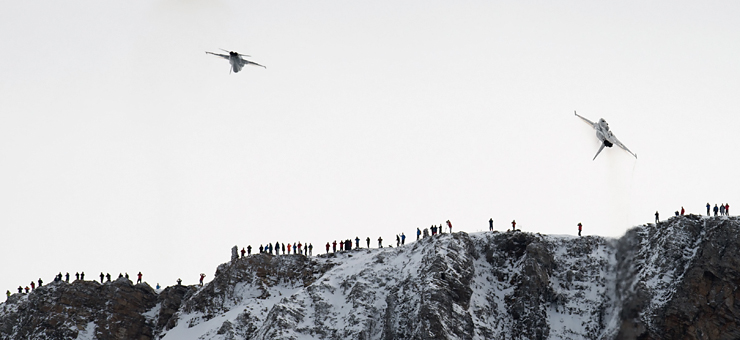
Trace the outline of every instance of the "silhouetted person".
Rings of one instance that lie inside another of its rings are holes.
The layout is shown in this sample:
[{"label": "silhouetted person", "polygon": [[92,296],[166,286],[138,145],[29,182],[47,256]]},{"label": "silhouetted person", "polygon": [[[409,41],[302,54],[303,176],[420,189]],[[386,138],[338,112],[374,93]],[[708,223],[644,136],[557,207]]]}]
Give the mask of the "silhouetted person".
[{"label": "silhouetted person", "polygon": [[101,271],[100,276],[100,278],[101,284],[105,282],[104,281],[105,276]]},{"label": "silhouetted person", "polygon": [[578,226],[578,235],[580,238],[582,230],[582,225],[579,221]]},{"label": "silhouetted person", "polygon": [[370,246],[370,239],[368,236],[366,240],[367,246],[368,249]]},{"label": "silhouetted person", "polygon": [[489,221],[489,231],[493,231],[493,222],[492,217]]},{"label": "silhouetted person", "polygon": [[379,237],[378,240],[378,244],[379,246],[377,247],[382,248],[382,237]]},{"label": "silhouetted person", "polygon": [[659,214],[657,210],[655,213],[655,223],[657,224],[659,221]]},{"label": "silhouetted person", "polygon": [[710,216],[710,209],[711,207],[709,203],[707,203],[706,206],[707,212],[707,216]]},{"label": "silhouetted person", "polygon": [[65,280],[68,284],[69,282],[70,274],[67,272],[65,278],[67,280]]},{"label": "silhouetted person", "polygon": [[75,275],[76,275],[76,280],[79,280],[80,279],[80,275],[78,271]]},{"label": "silhouetted person", "polygon": [[138,279],[137,280],[137,284],[142,283],[142,276],[143,276],[141,272],[140,271],[137,275]]},{"label": "silhouetted person", "polygon": [[84,271],[82,272],[81,272],[80,276],[80,280],[84,281],[84,275],[85,275]]}]

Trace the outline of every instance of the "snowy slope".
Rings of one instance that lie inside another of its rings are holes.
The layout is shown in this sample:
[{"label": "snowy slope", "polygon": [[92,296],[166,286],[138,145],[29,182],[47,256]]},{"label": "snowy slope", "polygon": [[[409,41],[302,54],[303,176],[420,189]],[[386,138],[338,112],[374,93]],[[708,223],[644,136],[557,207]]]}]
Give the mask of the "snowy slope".
[{"label": "snowy slope", "polygon": [[318,256],[256,254],[220,265],[213,280],[203,287],[173,286],[157,293],[146,284],[136,285],[125,279],[103,284],[91,281],[60,282],[39,288],[31,294],[14,294],[0,306],[0,339],[168,339],[358,339],[362,340],[411,339],[733,339],[740,338],[740,236],[740,222],[737,218],[686,216],[631,229],[620,239],[547,235],[518,232],[491,232],[442,234],[396,248],[361,249]]}]

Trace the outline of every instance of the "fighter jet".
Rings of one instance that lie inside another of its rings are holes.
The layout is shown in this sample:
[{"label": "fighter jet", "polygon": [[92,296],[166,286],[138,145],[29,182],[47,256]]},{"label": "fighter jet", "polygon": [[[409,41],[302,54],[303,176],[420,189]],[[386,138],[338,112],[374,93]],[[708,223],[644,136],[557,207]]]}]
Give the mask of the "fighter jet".
[{"label": "fighter jet", "polygon": [[206,51],[207,54],[218,56],[223,58],[229,60],[231,67],[230,74],[232,70],[235,73],[239,72],[245,65],[251,64],[265,68],[266,67],[255,62],[249,61],[242,58],[243,57],[250,57],[249,55],[245,55],[232,51],[228,51],[221,49],[222,50],[229,53],[228,55],[215,53],[210,52]]},{"label": "fighter jet", "polygon": [[615,144],[632,155],[637,159],[637,155],[631,152],[625,145],[620,142],[617,138],[609,129],[608,123],[602,118],[596,123],[592,122],[589,120],[579,115],[574,110],[574,114],[580,118],[591,126],[596,130],[596,135],[598,139],[602,142],[601,146],[594,157],[593,160],[597,157],[604,147],[611,147]]}]

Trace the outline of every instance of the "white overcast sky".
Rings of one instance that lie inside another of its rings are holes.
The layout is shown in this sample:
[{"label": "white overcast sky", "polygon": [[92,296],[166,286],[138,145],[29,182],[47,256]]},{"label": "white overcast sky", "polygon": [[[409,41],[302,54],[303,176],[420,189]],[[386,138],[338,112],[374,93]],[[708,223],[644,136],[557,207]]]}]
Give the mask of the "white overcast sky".
[{"label": "white overcast sky", "polygon": [[[149,284],[195,283],[201,271],[211,280],[217,264],[228,261],[231,247],[281,242],[311,242],[319,253],[327,241],[358,237],[391,241],[398,232],[413,238],[416,229],[451,220],[455,229],[471,232],[487,229],[489,217],[501,231],[515,218],[522,230],[552,234],[576,234],[576,223],[583,222],[585,235],[621,236],[631,226],[652,222],[656,209],[666,218],[683,205],[690,212],[703,213],[705,203],[729,203],[740,210],[737,151],[740,147],[740,1],[187,1],[4,1],[0,12],[0,288],[12,290],[40,277],[48,283],[56,273],[84,271],[91,280],[101,272],[142,272]],[[636,160],[621,149],[606,149],[592,162],[599,145],[593,130],[573,115],[574,110],[591,120],[606,119],[619,139],[640,157]],[[228,61],[203,53],[220,48],[246,53],[268,69],[250,67],[230,75]]]}]

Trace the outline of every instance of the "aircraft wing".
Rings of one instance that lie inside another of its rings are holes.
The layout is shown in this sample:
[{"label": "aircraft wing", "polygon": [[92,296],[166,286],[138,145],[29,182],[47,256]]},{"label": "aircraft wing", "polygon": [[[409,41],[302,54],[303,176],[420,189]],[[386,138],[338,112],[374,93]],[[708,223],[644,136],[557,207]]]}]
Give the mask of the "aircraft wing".
[{"label": "aircraft wing", "polygon": [[591,126],[595,128],[595,123],[577,114],[575,110],[574,113],[574,114],[583,120]]},{"label": "aircraft wing", "polygon": [[225,59],[230,60],[230,57],[227,55],[215,53],[210,52],[206,51],[207,54],[209,54],[221,57]]},{"label": "aircraft wing", "polygon": [[632,155],[636,158],[637,158],[637,155],[632,152],[620,141],[612,134],[611,142],[616,145],[618,146]]},{"label": "aircraft wing", "polygon": [[255,62],[247,61],[248,60],[243,60],[243,64],[242,65],[252,64],[258,66],[265,68],[267,67],[262,65],[261,65]]}]

